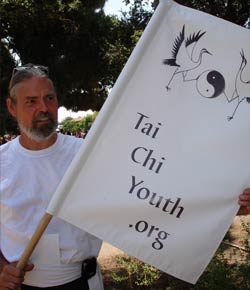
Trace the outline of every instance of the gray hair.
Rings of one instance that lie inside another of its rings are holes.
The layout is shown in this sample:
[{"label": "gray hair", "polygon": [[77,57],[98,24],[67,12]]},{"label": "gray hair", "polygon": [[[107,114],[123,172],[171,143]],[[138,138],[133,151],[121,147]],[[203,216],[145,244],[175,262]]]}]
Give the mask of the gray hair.
[{"label": "gray hair", "polygon": [[47,78],[53,83],[50,79],[46,73],[46,72],[39,68],[39,66],[28,65],[23,67],[25,69],[16,70],[16,72],[15,73],[15,69],[9,84],[9,95],[10,99],[14,102],[16,101],[15,94],[15,86],[19,83],[30,78],[35,77]]}]

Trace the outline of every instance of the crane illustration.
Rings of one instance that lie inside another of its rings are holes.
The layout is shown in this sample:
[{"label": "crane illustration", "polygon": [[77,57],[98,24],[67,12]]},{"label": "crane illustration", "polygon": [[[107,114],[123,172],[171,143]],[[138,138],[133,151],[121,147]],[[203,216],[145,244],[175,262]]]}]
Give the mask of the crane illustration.
[{"label": "crane illustration", "polygon": [[[250,104],[250,80],[245,80],[243,75],[247,62],[243,49],[242,49],[240,53],[241,58],[241,62],[235,76],[234,86],[234,90],[231,97],[228,96],[225,91],[226,83],[224,76],[218,71],[214,70],[207,70],[198,75],[197,78],[185,80],[188,81],[196,81],[196,88],[199,94],[203,97],[208,99],[212,99],[216,98],[221,95],[224,95],[228,103],[235,101],[237,101],[237,103],[232,114],[226,118],[229,120],[233,119],[240,104],[245,100]],[[249,91],[248,96],[246,95],[246,91]]]},{"label": "crane illustration", "polygon": [[163,64],[176,67],[176,68],[166,87],[167,90],[170,90],[170,84],[176,75],[181,73],[184,81],[189,71],[193,70],[198,67],[201,63],[203,54],[211,54],[206,48],[202,48],[200,51],[197,59],[194,59],[194,53],[195,47],[197,43],[200,39],[206,32],[199,31],[190,35],[185,39],[185,26],[184,24],[181,33],[176,38],[173,45],[172,52],[172,58],[163,60]]},{"label": "crane illustration", "polygon": [[[228,117],[229,120],[233,119],[234,116],[240,104],[245,100],[249,103],[250,103],[250,79],[248,80],[244,80],[243,73],[247,64],[247,61],[245,57],[243,49],[242,49],[240,53],[241,57],[241,63],[238,71],[236,75],[235,82],[235,89],[231,100],[230,101],[237,99],[237,104],[233,113],[232,116]],[[247,97],[245,91],[248,90],[249,93]]]}]

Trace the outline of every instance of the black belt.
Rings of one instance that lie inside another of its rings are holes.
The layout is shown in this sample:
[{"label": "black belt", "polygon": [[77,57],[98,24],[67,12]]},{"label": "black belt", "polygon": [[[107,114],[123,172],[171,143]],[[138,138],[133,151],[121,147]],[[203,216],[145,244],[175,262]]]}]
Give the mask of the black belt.
[{"label": "black belt", "polygon": [[82,266],[82,277],[71,282],[61,285],[50,287],[46,287],[44,288],[25,285],[23,284],[21,289],[24,290],[37,290],[41,289],[44,290],[50,290],[54,289],[59,290],[73,290],[71,289],[78,290],[89,290],[88,284],[87,280],[94,276],[95,276],[97,267],[97,262],[95,257],[92,257],[83,261]]},{"label": "black belt", "polygon": [[83,261],[82,266],[82,278],[86,280],[87,280],[96,275],[97,263],[97,261],[95,257],[91,257],[93,258],[89,258]]},{"label": "black belt", "polygon": [[74,290],[89,290],[89,288],[87,280],[84,280],[81,278],[78,279],[65,284],[56,286],[48,287],[36,287],[22,284],[21,289],[22,290]]}]

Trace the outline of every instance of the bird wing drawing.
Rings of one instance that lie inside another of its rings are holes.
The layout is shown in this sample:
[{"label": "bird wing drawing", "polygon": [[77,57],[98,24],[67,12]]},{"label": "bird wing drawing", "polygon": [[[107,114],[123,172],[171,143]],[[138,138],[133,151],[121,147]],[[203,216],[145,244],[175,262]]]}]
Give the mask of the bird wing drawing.
[{"label": "bird wing drawing", "polygon": [[200,65],[202,61],[202,57],[204,53],[211,54],[208,50],[204,48],[200,50],[199,54],[197,59],[194,59],[194,55],[195,47],[197,43],[200,39],[206,32],[199,31],[190,35],[185,39],[185,26],[184,24],[181,33],[176,38],[173,45],[172,52],[172,58],[166,59],[163,60],[163,64],[171,66],[175,66],[176,68],[166,87],[170,91],[170,84],[175,76],[181,72],[184,82],[188,71],[192,70],[196,68]]},{"label": "bird wing drawing", "polygon": [[186,48],[187,48],[187,52],[191,51],[190,56],[191,59],[193,59],[193,55],[194,49],[196,45],[199,40],[206,32],[197,31],[199,32],[197,33],[193,33],[193,35],[190,35],[185,42]]},{"label": "bird wing drawing", "polygon": [[180,48],[184,41],[185,35],[185,25],[184,25],[182,30],[179,36],[177,36],[174,42],[172,50],[172,58],[170,59],[165,59],[163,62],[163,63],[171,66],[175,66],[180,67],[180,65],[176,63],[177,56]]}]

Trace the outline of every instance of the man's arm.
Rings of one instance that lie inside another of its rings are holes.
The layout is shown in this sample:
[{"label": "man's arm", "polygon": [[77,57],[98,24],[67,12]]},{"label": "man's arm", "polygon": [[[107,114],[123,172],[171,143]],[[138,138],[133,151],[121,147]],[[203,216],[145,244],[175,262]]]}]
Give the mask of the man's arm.
[{"label": "man's arm", "polygon": [[243,192],[239,197],[238,204],[239,202],[240,208],[238,212],[237,215],[249,215],[250,213],[250,188],[246,188]]},{"label": "man's arm", "polygon": [[2,271],[4,266],[8,264],[10,263],[5,259],[5,258],[2,253],[0,249],[0,274]]},{"label": "man's arm", "polygon": [[26,266],[23,271],[15,267],[17,263],[10,263],[6,260],[1,251],[0,252],[0,290],[5,290],[9,289],[14,290],[20,290],[21,288],[21,284],[24,280],[24,276],[26,271],[31,271],[34,267],[34,265],[30,264],[26,265]]}]

